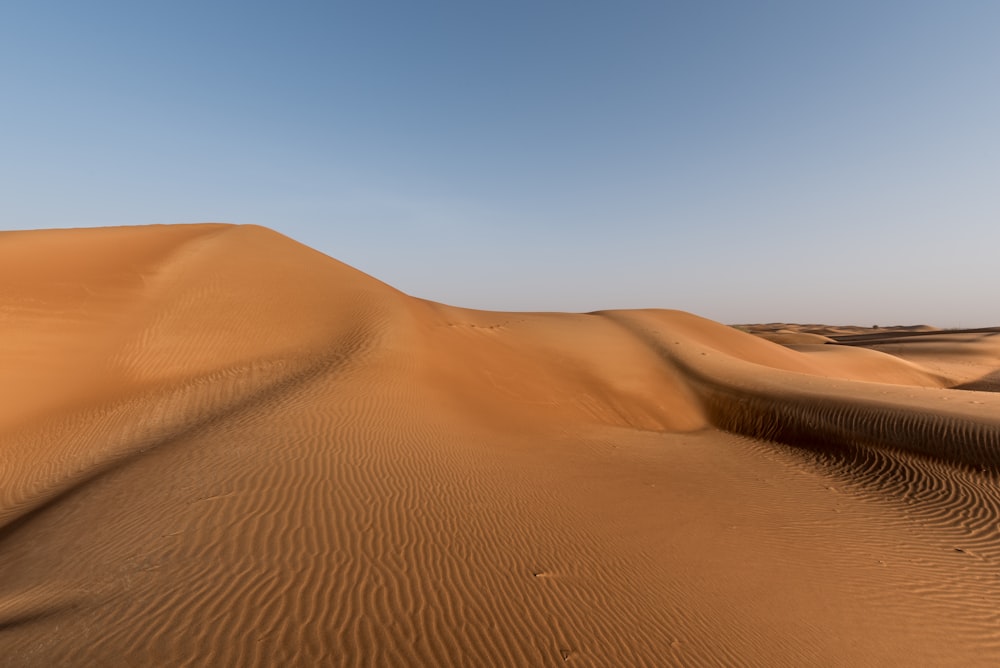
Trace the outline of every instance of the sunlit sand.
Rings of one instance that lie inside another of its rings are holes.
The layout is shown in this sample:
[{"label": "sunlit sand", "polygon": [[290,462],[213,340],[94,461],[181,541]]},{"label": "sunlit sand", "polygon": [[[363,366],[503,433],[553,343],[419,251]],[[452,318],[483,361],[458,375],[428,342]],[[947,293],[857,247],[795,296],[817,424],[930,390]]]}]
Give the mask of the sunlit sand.
[{"label": "sunlit sand", "polygon": [[119,665],[336,666],[995,665],[1000,662],[1000,487],[1000,338],[997,331],[880,330],[784,325],[733,328],[684,312],[653,309],[580,314],[484,312],[422,301],[263,227],[192,225],[1,233],[0,254],[0,663],[6,666]]}]

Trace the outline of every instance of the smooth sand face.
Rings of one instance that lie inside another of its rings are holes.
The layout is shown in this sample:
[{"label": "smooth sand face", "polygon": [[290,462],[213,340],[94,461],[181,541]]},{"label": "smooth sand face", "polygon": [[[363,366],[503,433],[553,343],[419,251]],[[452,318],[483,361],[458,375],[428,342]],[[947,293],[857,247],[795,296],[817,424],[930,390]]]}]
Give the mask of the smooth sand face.
[{"label": "smooth sand face", "polygon": [[0,234],[0,652],[4,665],[420,665],[424,666],[995,665],[1000,661],[999,629],[1000,394],[984,391],[1000,369],[1000,336],[928,333],[926,338],[831,341],[850,331],[771,331],[772,342],[689,314],[654,310],[586,314],[489,313],[453,308],[412,298],[321,254],[262,228],[202,225]]}]

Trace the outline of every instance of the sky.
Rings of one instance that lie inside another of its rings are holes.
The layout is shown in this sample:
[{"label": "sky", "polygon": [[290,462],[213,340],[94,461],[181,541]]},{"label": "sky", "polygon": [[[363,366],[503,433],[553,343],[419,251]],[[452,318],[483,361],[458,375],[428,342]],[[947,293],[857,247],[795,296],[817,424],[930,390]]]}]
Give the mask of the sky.
[{"label": "sky", "polygon": [[0,230],[217,221],[268,226],[416,296],[475,309],[580,311],[615,308],[677,308],[727,323],[929,324],[944,327],[1000,326],[1000,3],[989,0],[924,1],[508,0],[501,2],[418,0],[60,2],[38,0],[0,3]]}]

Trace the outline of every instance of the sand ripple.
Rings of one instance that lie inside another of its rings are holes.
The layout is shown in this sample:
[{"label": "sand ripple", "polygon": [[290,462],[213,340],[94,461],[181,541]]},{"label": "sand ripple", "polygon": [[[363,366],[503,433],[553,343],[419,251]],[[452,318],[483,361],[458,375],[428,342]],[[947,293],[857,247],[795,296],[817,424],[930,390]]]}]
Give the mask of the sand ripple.
[{"label": "sand ripple", "polygon": [[[839,346],[822,337],[777,337],[786,347],[689,314],[658,310],[582,314],[486,313],[417,300],[266,229],[224,226],[0,234],[0,312],[6,320],[0,430],[0,654],[9,666],[93,665],[400,666],[994,665],[1000,661],[1000,492],[1000,394],[949,388],[988,375],[952,349],[902,353]],[[982,365],[991,359],[987,341],[975,350]]]}]

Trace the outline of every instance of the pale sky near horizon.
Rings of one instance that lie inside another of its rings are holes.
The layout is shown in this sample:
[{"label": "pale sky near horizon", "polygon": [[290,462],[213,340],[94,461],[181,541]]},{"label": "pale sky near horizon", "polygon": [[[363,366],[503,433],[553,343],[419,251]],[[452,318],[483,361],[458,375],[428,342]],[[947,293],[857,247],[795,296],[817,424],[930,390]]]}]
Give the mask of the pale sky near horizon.
[{"label": "pale sky near horizon", "polygon": [[0,5],[0,230],[214,221],[266,225],[416,296],[475,309],[576,311],[644,307],[678,308],[728,323],[784,321],[841,324],[928,324],[945,327],[1000,326],[1000,1],[701,1],[307,2],[38,2]]}]

